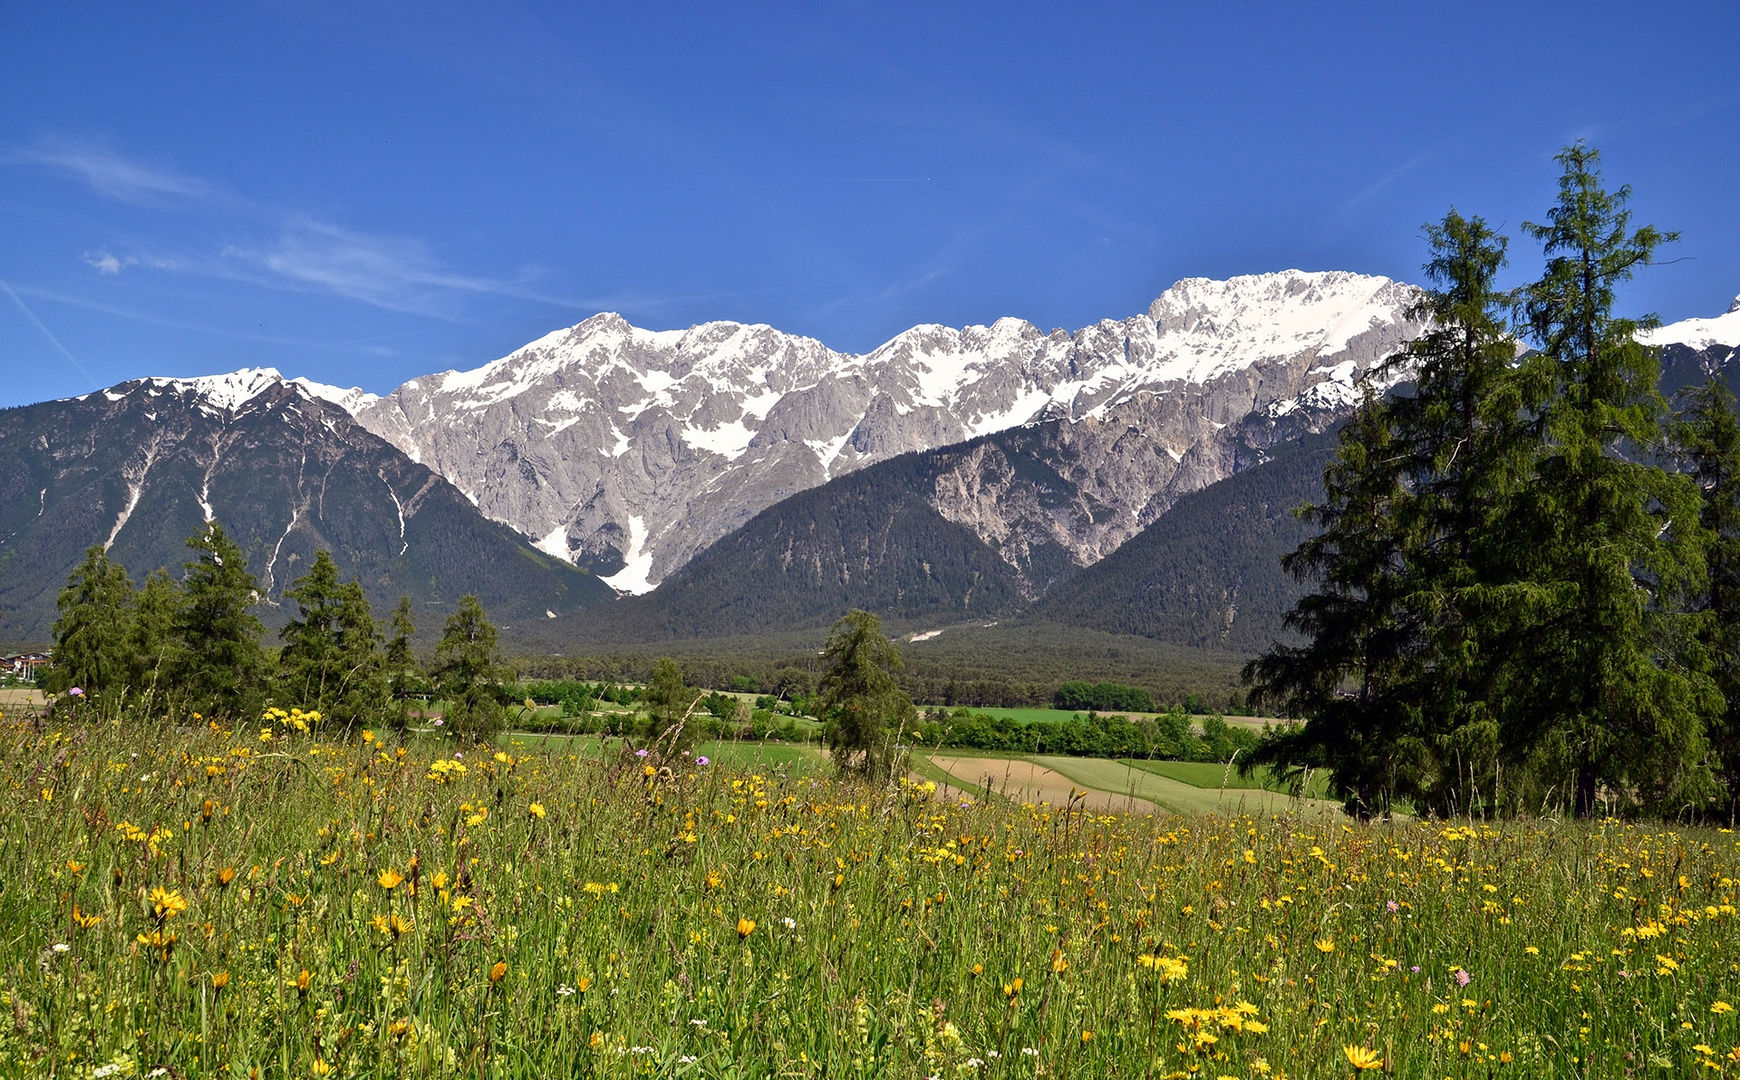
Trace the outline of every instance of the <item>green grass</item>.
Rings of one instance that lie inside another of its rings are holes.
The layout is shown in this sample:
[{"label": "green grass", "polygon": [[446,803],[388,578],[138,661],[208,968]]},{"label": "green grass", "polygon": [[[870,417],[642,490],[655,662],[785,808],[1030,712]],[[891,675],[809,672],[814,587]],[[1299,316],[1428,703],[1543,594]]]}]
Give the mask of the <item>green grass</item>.
[{"label": "green grass", "polygon": [[1177,813],[1267,814],[1303,812],[1340,815],[1338,805],[1311,800],[1295,800],[1285,795],[1257,789],[1208,789],[1141,769],[1125,763],[1105,759],[1034,755],[1026,758],[1054,770],[1077,783],[1103,791],[1142,798]]},{"label": "green grass", "polygon": [[[1214,789],[1260,789],[1283,793],[1291,792],[1275,778],[1270,770],[1264,769],[1249,777],[1242,776],[1236,768],[1216,763],[1121,759],[1136,768],[1199,788]],[[1311,778],[1304,793],[1308,798],[1325,799],[1330,797],[1328,777],[1319,772]]]},{"label": "green grass", "polygon": [[[1392,1076],[1577,1080],[1732,1074],[1740,1023],[1740,837],[1718,829],[1541,820],[1367,825],[1258,805],[1274,793],[1240,790],[1245,814],[1147,816],[942,801],[904,780],[878,787],[774,768],[765,746],[746,772],[730,761],[649,776],[587,739],[504,739],[498,750],[420,736],[404,746],[237,725],[235,731],[134,716],[119,722],[0,724],[0,771],[10,795],[0,853],[0,1076],[238,1078],[852,1077],[1259,1077],[1348,1080],[1350,1046],[1391,1058]],[[1219,792],[1109,761],[1046,757],[1039,761],[1094,788],[1217,797]]]}]

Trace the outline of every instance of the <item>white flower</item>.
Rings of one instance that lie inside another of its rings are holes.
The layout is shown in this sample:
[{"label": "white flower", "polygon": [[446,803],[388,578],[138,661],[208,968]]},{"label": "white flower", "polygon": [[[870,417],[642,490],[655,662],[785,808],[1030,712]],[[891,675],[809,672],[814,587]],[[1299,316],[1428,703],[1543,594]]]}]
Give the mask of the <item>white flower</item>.
[{"label": "white flower", "polygon": [[1023,1047],[1021,1053],[1025,1056],[1037,1057],[1039,1055],[1039,1051],[1035,1048],[1029,1047]]},{"label": "white flower", "polygon": [[796,920],[790,917],[786,917],[781,920],[784,926],[789,929],[794,929],[796,925]]},{"label": "white flower", "polygon": [[678,1064],[691,1064],[698,1061],[698,1057],[694,1055],[683,1055],[678,1058]]},{"label": "white flower", "polygon": [[168,1075],[169,1070],[165,1067],[159,1067],[146,1075],[151,1078],[162,1077]]},{"label": "white flower", "polygon": [[693,1026],[702,1027],[706,1027],[708,1022],[704,1019],[693,1019],[688,1022]]},{"label": "white flower", "polygon": [[56,943],[52,946],[52,950],[56,953],[64,953],[70,950],[70,946],[65,943]]},{"label": "white flower", "polygon": [[986,1063],[978,1057],[970,1057],[963,1063],[966,1067],[977,1068]]},{"label": "white flower", "polygon": [[556,993],[564,998],[572,995],[577,992],[574,987],[564,984],[557,988]]}]

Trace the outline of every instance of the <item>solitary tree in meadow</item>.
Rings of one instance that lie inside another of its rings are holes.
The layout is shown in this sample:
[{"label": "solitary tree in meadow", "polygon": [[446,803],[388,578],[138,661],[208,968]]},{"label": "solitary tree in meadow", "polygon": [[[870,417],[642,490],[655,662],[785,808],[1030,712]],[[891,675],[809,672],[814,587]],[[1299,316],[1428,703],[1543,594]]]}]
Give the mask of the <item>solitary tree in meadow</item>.
[{"label": "solitary tree in meadow", "polygon": [[883,780],[892,774],[898,761],[896,748],[901,732],[916,723],[917,712],[909,698],[900,690],[893,674],[902,667],[897,648],[880,630],[880,621],[874,614],[854,609],[833,626],[822,657],[824,670],[819,689],[820,708],[826,723],[826,738],[840,771]]}]

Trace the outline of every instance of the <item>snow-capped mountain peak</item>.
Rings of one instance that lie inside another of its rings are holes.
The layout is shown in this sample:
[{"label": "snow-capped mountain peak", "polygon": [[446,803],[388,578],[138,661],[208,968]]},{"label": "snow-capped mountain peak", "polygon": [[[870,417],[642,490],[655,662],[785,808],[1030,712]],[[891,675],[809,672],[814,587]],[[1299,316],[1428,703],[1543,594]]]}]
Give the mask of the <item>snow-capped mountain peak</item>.
[{"label": "snow-capped mountain peak", "polygon": [[[488,515],[516,527],[546,550],[590,567],[631,592],[651,587],[702,548],[777,500],[887,456],[938,447],[1043,419],[1108,420],[1141,398],[1185,393],[1220,426],[1312,391],[1307,407],[1343,400],[1354,379],[1410,332],[1404,314],[1413,290],[1385,278],[1340,272],[1283,271],[1216,281],[1186,278],[1164,292],[1144,314],[1049,335],[1021,318],[1001,318],[989,326],[916,325],[865,354],[846,353],[763,324],[711,322],[680,330],[646,331],[609,312],[556,331],[479,368],[420,377],[379,399],[356,392],[308,390],[351,409],[361,423],[455,483]],[[1214,427],[1167,436],[1171,463]],[[1203,393],[1221,382],[1237,390],[1223,400]]]},{"label": "snow-capped mountain peak", "polygon": [[1713,317],[1684,319],[1638,335],[1641,341],[1654,346],[1683,345],[1698,350],[1719,346],[1733,347],[1740,346],[1740,296],[1736,296],[1725,314]]},{"label": "snow-capped mountain peak", "polygon": [[233,412],[268,390],[281,385],[290,385],[308,396],[333,402],[353,414],[379,400],[379,396],[355,387],[345,389],[303,378],[287,379],[274,367],[260,367],[213,375],[189,377],[146,377],[102,391],[109,400],[118,402],[129,390],[123,388],[141,389],[154,396],[164,393],[190,394],[203,399],[203,407],[214,412]]}]

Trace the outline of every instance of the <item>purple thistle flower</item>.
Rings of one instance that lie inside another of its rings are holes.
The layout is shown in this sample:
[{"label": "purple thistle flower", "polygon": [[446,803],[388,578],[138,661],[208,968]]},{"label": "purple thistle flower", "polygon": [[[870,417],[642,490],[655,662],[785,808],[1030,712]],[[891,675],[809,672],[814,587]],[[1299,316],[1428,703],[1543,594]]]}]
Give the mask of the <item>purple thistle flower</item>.
[{"label": "purple thistle flower", "polygon": [[1454,978],[1459,986],[1466,987],[1472,980],[1471,974],[1460,968],[1454,973]]},{"label": "purple thistle flower", "polygon": [[699,756],[695,758],[695,763],[699,766],[706,766],[710,764],[710,759],[705,756]]},{"label": "purple thistle flower", "polygon": [[643,748],[635,750],[635,756],[638,758],[644,758],[648,756],[649,752],[647,749]]},{"label": "purple thistle flower", "polygon": [[68,693],[70,697],[81,698],[85,696],[85,693],[81,687],[76,686],[69,688]]}]

